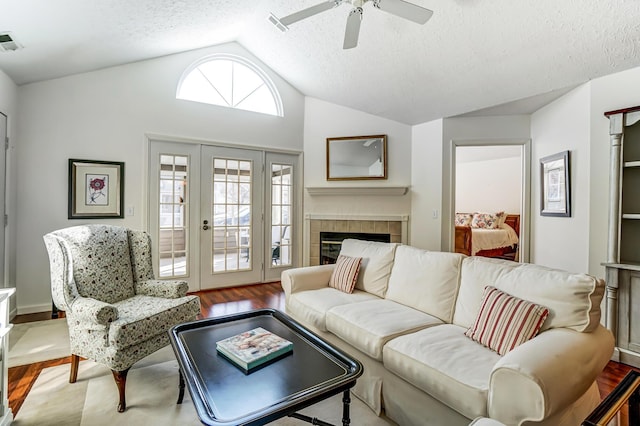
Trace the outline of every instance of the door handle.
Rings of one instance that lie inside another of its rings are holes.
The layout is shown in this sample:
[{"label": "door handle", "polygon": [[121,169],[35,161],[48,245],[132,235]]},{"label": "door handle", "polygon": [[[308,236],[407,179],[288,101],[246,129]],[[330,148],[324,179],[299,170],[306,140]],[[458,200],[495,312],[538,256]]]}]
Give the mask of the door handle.
[{"label": "door handle", "polygon": [[208,230],[209,228],[209,226],[207,225],[203,225],[202,229],[204,230]]},{"label": "door handle", "polygon": [[208,230],[209,228],[208,224],[208,220],[203,220],[203,224],[202,229],[204,230]]}]

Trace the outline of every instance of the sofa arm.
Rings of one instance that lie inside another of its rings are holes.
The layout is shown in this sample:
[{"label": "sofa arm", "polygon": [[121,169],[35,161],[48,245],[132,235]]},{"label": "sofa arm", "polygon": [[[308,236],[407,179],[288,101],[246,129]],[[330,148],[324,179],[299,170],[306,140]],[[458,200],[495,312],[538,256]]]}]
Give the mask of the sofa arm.
[{"label": "sofa arm", "polygon": [[186,296],[189,288],[187,281],[167,280],[147,280],[145,281],[137,282],[135,285],[135,294],[172,299]]},{"label": "sofa arm", "polygon": [[293,293],[301,291],[317,289],[327,287],[331,276],[335,266],[333,263],[326,265],[322,265],[296,268],[283,271],[281,275],[281,284],[287,298]]},{"label": "sofa arm", "polygon": [[75,319],[98,324],[105,325],[117,319],[118,317],[118,311],[116,307],[112,305],[92,298],[78,297],[71,303],[69,311],[67,314],[70,314]]},{"label": "sofa arm", "polygon": [[520,424],[523,420],[539,421],[552,415],[567,407],[585,393],[605,367],[613,352],[614,340],[610,331],[599,325],[592,333],[578,332],[565,328],[551,329],[544,332],[508,353],[496,363],[490,377],[488,404],[488,413],[490,417],[507,424]]}]

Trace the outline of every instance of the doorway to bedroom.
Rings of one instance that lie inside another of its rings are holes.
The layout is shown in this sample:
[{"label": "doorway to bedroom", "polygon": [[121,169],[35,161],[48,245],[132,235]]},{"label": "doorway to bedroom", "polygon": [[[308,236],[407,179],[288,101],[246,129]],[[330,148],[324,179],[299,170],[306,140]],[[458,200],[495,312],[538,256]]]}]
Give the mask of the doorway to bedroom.
[{"label": "doorway to bedroom", "polygon": [[456,252],[466,254],[520,261],[528,261],[528,240],[527,230],[530,188],[528,159],[529,141],[454,141],[452,153],[452,204],[453,247]]}]

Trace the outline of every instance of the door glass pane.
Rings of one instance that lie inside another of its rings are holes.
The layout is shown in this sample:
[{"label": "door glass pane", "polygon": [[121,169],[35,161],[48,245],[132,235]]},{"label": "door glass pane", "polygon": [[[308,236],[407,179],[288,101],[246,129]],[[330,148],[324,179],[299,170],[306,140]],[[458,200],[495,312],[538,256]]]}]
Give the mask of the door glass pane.
[{"label": "door glass pane", "polygon": [[292,262],[292,241],[291,237],[292,233],[291,219],[290,215],[292,210],[291,187],[291,181],[292,165],[286,164],[271,164],[271,192],[272,196],[271,235],[272,266],[290,266]]},{"label": "door glass pane", "polygon": [[163,154],[160,158],[159,203],[159,242],[158,246],[159,274],[160,278],[183,277],[188,275],[188,234],[188,214],[187,185],[189,180],[188,169],[188,156]]},{"label": "door glass pane", "polygon": [[251,184],[252,162],[230,159],[214,158],[214,181],[212,198],[213,202],[212,209],[213,214],[212,253],[213,258],[212,267],[214,273],[233,271],[250,270],[252,266],[250,255],[253,243],[251,240],[252,230],[251,215],[252,211],[251,198],[252,189]]}]

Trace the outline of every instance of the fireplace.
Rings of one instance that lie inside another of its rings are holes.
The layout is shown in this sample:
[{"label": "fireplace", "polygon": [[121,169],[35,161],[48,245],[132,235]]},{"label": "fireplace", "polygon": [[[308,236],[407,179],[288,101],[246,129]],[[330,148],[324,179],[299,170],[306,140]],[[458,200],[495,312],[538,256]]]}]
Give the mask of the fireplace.
[{"label": "fireplace", "polygon": [[391,234],[360,233],[340,232],[320,232],[320,264],[335,264],[341,249],[342,241],[349,238],[369,241],[384,242],[391,242]]},{"label": "fireplace", "polygon": [[[307,214],[305,218],[307,222],[305,239],[308,243],[305,255],[305,265],[318,265],[329,262],[325,259],[321,260],[321,234],[330,233],[343,234],[332,243],[340,242],[346,238],[366,239],[372,241],[380,241],[407,244],[408,226],[408,215],[340,215],[318,214]],[[336,257],[340,250],[340,244],[333,244],[332,256]]]}]

